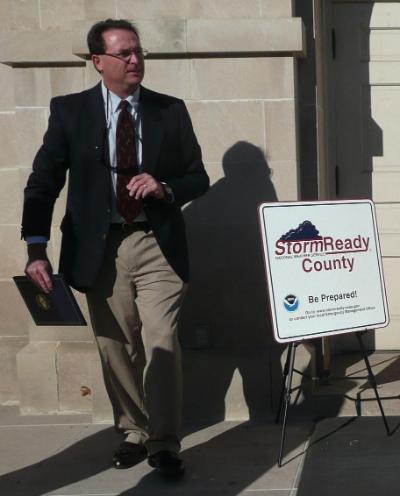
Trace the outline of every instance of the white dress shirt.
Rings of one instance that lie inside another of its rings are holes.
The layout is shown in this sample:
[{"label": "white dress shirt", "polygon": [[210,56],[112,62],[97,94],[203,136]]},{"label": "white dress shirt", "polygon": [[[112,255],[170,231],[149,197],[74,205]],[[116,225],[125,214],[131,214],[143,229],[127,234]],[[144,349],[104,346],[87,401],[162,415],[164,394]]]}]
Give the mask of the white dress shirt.
[{"label": "white dress shirt", "polygon": [[[120,111],[119,106],[122,99],[114,93],[107,90],[103,81],[101,84],[107,122],[107,129],[109,152],[110,164],[113,168],[117,167],[116,156],[116,131],[118,118]],[[141,171],[142,159],[142,140],[141,142],[142,129],[140,115],[138,111],[140,92],[140,86],[134,93],[125,99],[130,105],[130,110],[134,124],[136,139],[136,143],[137,159],[139,171]],[[112,179],[111,210],[111,223],[121,223],[125,221],[118,213],[116,205],[116,192],[117,174],[113,169],[111,172]],[[134,222],[147,220],[142,208]]]}]

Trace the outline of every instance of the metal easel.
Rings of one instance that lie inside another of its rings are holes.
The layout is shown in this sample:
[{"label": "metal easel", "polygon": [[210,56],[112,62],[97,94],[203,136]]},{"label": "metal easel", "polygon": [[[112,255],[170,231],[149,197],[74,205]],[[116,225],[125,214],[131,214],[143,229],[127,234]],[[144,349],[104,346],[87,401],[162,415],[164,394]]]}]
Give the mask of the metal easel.
[{"label": "metal easel", "polygon": [[[292,386],[293,373],[295,372],[301,375],[305,376],[307,375],[299,371],[294,368],[296,349],[301,342],[302,341],[296,341],[289,344],[286,360],[283,372],[283,377],[279,405],[275,423],[279,423],[281,415],[283,403],[284,403],[284,408],[280,447],[278,461],[278,466],[282,467],[283,452],[286,435],[286,429],[288,417],[288,409],[293,391],[298,388],[293,389]],[[368,380],[374,390],[386,431],[387,435],[390,435],[390,429],[384,411],[381,399],[378,392],[376,380],[372,370],[364,344],[361,336],[367,332],[365,331],[358,331],[355,334],[360,346],[360,352],[365,362],[368,373]]]}]

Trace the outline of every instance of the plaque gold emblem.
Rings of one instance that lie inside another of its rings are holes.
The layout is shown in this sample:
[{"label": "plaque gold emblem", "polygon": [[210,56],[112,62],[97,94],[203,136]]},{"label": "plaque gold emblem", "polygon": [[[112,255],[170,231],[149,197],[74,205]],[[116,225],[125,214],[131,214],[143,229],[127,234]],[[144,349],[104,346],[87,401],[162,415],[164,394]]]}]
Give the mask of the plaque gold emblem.
[{"label": "plaque gold emblem", "polygon": [[36,297],[36,302],[39,307],[46,311],[47,311],[50,309],[51,305],[51,303],[49,299],[45,296],[41,294],[38,294]]}]

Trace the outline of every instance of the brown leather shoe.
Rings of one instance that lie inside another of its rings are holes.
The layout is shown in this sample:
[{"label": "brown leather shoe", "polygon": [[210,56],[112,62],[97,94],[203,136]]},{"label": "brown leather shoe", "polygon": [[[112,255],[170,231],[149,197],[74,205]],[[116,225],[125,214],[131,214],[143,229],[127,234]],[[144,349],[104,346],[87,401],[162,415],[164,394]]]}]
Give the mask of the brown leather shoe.
[{"label": "brown leather shoe", "polygon": [[155,468],[158,473],[163,476],[169,478],[178,478],[184,474],[184,465],[183,460],[175,453],[167,450],[163,450],[148,456],[148,462],[151,467]]},{"label": "brown leather shoe", "polygon": [[147,454],[147,451],[145,447],[141,445],[129,442],[124,441],[114,453],[112,460],[112,466],[117,469],[124,469],[129,468],[137,464],[145,459]]}]

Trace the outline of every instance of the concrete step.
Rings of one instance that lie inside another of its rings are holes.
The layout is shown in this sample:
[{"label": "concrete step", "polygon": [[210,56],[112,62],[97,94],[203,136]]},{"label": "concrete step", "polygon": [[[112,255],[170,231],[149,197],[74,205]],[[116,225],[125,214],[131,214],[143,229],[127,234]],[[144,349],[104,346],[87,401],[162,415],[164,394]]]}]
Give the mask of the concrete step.
[{"label": "concrete step", "polygon": [[[364,360],[359,353],[351,353],[332,356],[330,374],[324,382],[314,382],[312,389],[312,394],[320,409],[320,413],[324,416],[333,416],[332,406],[335,405],[336,416],[351,416],[359,414],[363,416],[380,416],[379,404],[376,400],[375,392],[368,379],[368,371]],[[368,357],[369,361],[376,380],[378,392],[382,400],[383,407],[386,415],[396,416],[400,414],[400,353],[386,352],[373,352]]]}]

